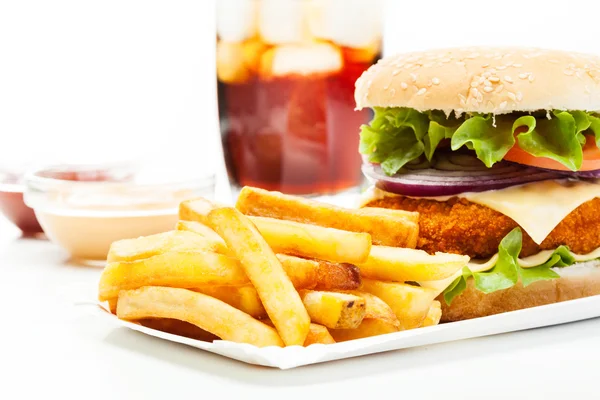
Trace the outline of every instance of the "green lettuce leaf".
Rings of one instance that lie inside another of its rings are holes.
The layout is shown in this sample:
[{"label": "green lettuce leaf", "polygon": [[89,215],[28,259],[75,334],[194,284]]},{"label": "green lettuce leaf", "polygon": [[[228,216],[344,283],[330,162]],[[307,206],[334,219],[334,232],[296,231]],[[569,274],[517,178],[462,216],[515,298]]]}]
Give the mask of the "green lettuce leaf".
[{"label": "green lettuce leaf", "polygon": [[596,146],[600,148],[600,118],[590,115],[588,115],[588,116],[590,123],[589,131],[591,131],[594,135]]},{"label": "green lettuce leaf", "polygon": [[479,159],[489,167],[502,160],[511,147],[515,145],[534,156],[554,159],[573,171],[580,169],[583,161],[583,150],[588,135],[594,137],[596,145],[600,148],[600,119],[597,115],[582,111],[557,111],[535,114],[514,113],[493,117],[489,115],[466,115],[460,118],[449,116],[440,111],[419,112],[410,108],[380,108],[374,108],[375,114],[370,124],[361,126],[359,151],[372,162],[381,163],[384,172],[389,175],[394,175],[408,163],[424,157],[429,161],[433,160],[441,142],[446,138],[450,141],[451,149],[455,151],[463,147],[474,151]]},{"label": "green lettuce leaf", "polygon": [[515,228],[509,234],[504,237],[499,246],[498,253],[499,257],[495,265],[490,271],[473,273],[476,288],[486,294],[500,290],[509,288],[515,285],[519,278],[519,274],[518,257],[520,253],[522,244],[522,233],[520,228]]},{"label": "green lettuce leaf", "polygon": [[467,279],[472,276],[472,272],[466,265],[463,269],[462,274],[452,282],[450,286],[447,287],[443,293],[444,300],[447,305],[451,305],[454,298],[461,294],[467,287]]},{"label": "green lettuce leaf", "polygon": [[466,120],[456,131],[452,137],[451,142],[452,150],[457,150],[463,146],[475,151],[479,159],[489,168],[493,166],[496,162],[501,161],[506,154],[515,143],[513,131],[507,128],[505,121],[496,121],[502,125],[494,127],[494,122],[491,116],[484,117],[476,116]]},{"label": "green lettuce leaf", "polygon": [[428,131],[423,141],[424,145],[425,155],[428,161],[432,160],[435,151],[442,140],[451,138],[457,128],[443,126],[435,121],[431,121],[429,125]]},{"label": "green lettuce leaf", "polygon": [[577,118],[585,118],[585,123],[580,119],[577,122],[575,118],[571,113],[565,112],[554,112],[554,117],[550,119],[542,118],[537,120],[530,116],[522,117],[517,120],[513,126],[513,130],[520,126],[526,126],[528,130],[517,135],[518,143],[520,148],[537,157],[544,157],[552,159],[561,163],[573,171],[580,170],[583,160],[583,152],[582,147],[585,142],[585,138],[579,129],[584,125],[586,130],[589,126],[588,117],[579,112]]},{"label": "green lettuce leaf", "polygon": [[567,246],[561,246],[554,250],[548,260],[539,266],[524,268],[519,265],[519,255],[522,245],[522,233],[520,228],[516,228],[504,237],[499,246],[498,260],[490,271],[472,272],[468,267],[464,267],[461,275],[457,278],[444,290],[443,295],[445,301],[448,305],[467,288],[467,280],[472,277],[474,281],[476,289],[487,294],[512,287],[520,280],[522,285],[526,287],[535,282],[542,280],[558,279],[559,275],[551,268],[561,268],[575,264],[575,259]]}]

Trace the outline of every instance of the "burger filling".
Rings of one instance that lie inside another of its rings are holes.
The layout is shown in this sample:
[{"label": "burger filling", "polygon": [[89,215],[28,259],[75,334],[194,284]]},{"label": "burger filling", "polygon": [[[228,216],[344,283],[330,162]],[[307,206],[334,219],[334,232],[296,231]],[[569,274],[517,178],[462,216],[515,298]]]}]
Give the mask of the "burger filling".
[{"label": "burger filling", "polygon": [[448,304],[466,288],[467,279],[472,278],[477,289],[485,294],[509,288],[520,282],[525,287],[537,281],[559,278],[557,270],[577,263],[600,258],[600,144],[600,115],[582,111],[543,110],[535,113],[518,112],[500,115],[465,114],[458,116],[437,111],[420,112],[409,108],[374,108],[375,114],[370,124],[361,127],[360,151],[368,162],[364,167],[365,174],[385,196],[372,199],[368,206],[405,209],[420,212],[420,239],[418,247],[431,253],[438,251],[470,255],[472,262],[456,275],[441,282],[425,283],[441,289]]}]

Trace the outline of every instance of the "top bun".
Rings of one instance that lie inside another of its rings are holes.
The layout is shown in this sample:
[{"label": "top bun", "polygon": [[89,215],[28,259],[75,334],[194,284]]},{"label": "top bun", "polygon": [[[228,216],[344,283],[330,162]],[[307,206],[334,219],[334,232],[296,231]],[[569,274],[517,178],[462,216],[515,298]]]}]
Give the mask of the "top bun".
[{"label": "top bun", "polygon": [[500,47],[471,47],[467,48],[452,48],[402,54],[384,58],[364,72],[356,82],[355,100],[358,110],[367,107],[408,107],[419,111],[441,110],[449,114],[454,111],[459,114],[465,112],[503,114],[516,111],[563,110],[578,110],[595,112],[600,110],[600,57],[595,55],[536,48]]}]

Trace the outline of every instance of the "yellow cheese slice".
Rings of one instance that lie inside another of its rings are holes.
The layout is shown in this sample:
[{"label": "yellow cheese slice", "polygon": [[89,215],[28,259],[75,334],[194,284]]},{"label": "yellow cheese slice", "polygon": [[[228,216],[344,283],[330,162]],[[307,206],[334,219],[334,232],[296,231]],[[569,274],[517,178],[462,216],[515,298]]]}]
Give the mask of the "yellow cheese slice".
[{"label": "yellow cheese slice", "polygon": [[556,226],[569,214],[582,204],[600,196],[600,184],[580,181],[552,180],[533,183],[499,190],[476,193],[465,193],[458,196],[475,203],[486,206],[511,218],[522,227],[537,244],[541,244]]}]

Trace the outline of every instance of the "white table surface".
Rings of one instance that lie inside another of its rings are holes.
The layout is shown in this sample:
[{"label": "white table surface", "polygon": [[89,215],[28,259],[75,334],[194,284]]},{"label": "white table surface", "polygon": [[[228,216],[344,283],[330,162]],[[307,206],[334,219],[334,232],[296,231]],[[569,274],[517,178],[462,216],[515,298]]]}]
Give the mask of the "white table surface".
[{"label": "white table surface", "polygon": [[73,305],[77,301],[93,297],[101,269],[71,265],[61,250],[46,241],[20,238],[19,231],[0,219],[0,301],[2,312],[0,336],[0,399],[58,398],[63,399],[172,399],[177,397],[228,399],[235,395],[245,398],[325,398],[338,399],[364,397],[385,391],[395,398],[493,399],[498,398],[599,398],[597,378],[600,361],[600,319],[591,320],[547,328],[374,355],[284,371],[248,365],[198,350],[146,336],[123,328],[115,328],[96,316],[85,306]]}]

